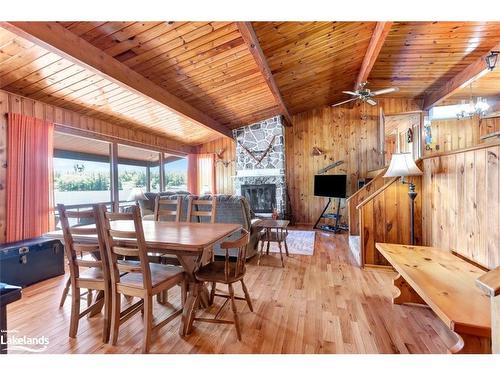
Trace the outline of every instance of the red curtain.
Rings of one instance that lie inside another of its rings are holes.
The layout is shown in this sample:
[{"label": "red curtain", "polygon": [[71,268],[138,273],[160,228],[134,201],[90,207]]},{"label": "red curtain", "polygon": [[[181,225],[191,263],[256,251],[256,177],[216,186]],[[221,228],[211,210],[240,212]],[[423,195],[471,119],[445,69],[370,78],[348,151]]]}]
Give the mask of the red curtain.
[{"label": "red curtain", "polygon": [[54,127],[52,123],[17,113],[9,113],[8,117],[7,138],[7,208],[6,241],[11,242],[35,237],[52,230],[54,226],[52,184],[53,131]]},{"label": "red curtain", "polygon": [[202,194],[208,191],[213,194],[216,194],[215,171],[215,154],[211,153],[204,154],[188,154],[188,179],[187,183],[188,187],[188,191],[194,194]]}]

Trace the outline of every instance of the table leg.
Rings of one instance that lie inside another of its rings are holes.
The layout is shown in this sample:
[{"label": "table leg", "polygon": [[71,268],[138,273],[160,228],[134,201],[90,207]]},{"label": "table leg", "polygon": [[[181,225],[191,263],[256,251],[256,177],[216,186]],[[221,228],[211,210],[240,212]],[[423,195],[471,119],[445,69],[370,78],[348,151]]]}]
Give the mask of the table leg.
[{"label": "table leg", "polygon": [[280,253],[281,263],[282,267],[284,267],[284,262],[282,248],[281,241],[278,241],[278,245]]},{"label": "table leg", "polygon": [[88,318],[90,318],[100,313],[102,310],[104,306],[105,301],[104,298],[104,291],[100,290],[96,293],[95,300],[92,302],[96,304],[95,308],[89,313]]},{"label": "table leg", "polygon": [[286,238],[285,236],[284,243],[285,250],[286,252],[286,256],[289,257],[289,252],[287,243]]},{"label": "table leg", "polygon": [[186,301],[184,305],[183,310],[181,317],[181,322],[179,330],[179,335],[184,336],[188,334],[191,328],[192,322],[192,316],[194,315],[194,311],[196,307],[197,300],[196,283],[191,283],[189,288],[189,292],[188,292]]},{"label": "table leg", "polygon": [[178,259],[188,276],[189,287],[187,293],[187,297],[183,309],[179,334],[183,336],[189,333],[191,321],[194,316],[194,310],[199,307],[206,307],[210,306],[209,292],[204,283],[197,282],[194,276],[195,271],[202,260],[203,256],[195,256],[177,255]]},{"label": "table leg", "polygon": [[263,253],[264,246],[264,242],[265,242],[263,238],[261,238],[261,246],[260,251],[258,257],[257,265],[260,265],[261,257]]}]

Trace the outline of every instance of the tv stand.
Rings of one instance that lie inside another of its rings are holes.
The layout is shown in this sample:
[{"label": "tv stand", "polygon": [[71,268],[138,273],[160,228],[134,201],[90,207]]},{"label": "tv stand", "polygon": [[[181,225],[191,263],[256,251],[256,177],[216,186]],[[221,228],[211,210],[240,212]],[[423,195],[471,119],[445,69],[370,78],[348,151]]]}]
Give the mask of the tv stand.
[{"label": "tv stand", "polygon": [[[327,203],[321,214],[314,225],[313,229],[318,229],[331,232],[338,233],[342,231],[346,231],[349,229],[344,225],[340,225],[339,222],[342,215],[340,215],[340,208],[341,198],[337,198],[338,200],[337,208],[336,213],[325,213],[332,202],[332,198],[329,198]],[[335,219],[335,223],[333,226],[329,225],[318,225],[321,219]]]}]

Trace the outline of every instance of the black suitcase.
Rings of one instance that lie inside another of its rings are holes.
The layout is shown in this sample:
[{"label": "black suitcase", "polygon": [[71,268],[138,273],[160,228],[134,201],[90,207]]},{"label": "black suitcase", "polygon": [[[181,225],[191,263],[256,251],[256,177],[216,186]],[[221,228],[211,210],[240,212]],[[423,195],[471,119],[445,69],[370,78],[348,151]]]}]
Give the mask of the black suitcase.
[{"label": "black suitcase", "polygon": [[0,245],[0,282],[24,287],[46,279],[64,274],[64,248],[61,241],[42,237]]}]

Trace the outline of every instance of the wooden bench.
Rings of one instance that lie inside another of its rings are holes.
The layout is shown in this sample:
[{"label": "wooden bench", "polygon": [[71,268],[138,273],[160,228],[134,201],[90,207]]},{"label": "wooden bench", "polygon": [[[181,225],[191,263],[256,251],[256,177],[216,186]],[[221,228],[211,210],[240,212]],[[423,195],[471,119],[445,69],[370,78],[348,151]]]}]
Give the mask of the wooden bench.
[{"label": "wooden bench", "polygon": [[489,296],[476,286],[476,280],[487,272],[444,249],[430,247],[377,243],[376,247],[398,273],[393,285],[400,291],[393,299],[394,304],[412,303],[426,305],[431,308],[442,321],[449,327],[457,341],[449,350],[450,353],[491,353],[491,319]]},{"label": "wooden bench", "polygon": [[486,273],[476,280],[476,285],[490,296],[491,306],[492,341],[492,350],[493,354],[500,354],[500,267],[499,267]]}]

